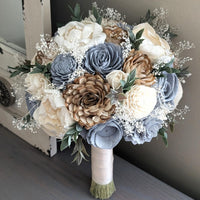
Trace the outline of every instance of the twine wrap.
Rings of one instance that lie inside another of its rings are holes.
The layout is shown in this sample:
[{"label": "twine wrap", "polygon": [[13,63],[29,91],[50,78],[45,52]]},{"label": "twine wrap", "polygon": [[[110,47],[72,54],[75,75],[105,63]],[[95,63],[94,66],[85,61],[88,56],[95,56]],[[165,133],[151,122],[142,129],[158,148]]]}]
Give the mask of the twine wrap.
[{"label": "twine wrap", "polygon": [[90,189],[91,194],[96,198],[102,199],[106,199],[110,198],[116,189],[113,181],[113,159],[114,161],[113,153],[113,149],[103,149],[97,148],[92,145],[91,148],[91,152],[92,172],[92,181]]}]

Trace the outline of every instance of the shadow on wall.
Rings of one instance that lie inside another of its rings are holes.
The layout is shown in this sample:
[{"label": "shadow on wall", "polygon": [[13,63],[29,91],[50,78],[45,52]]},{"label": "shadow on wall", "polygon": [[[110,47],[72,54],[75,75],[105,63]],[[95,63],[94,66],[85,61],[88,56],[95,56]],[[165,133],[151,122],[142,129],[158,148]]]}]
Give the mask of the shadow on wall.
[{"label": "shadow on wall", "polygon": [[[199,154],[200,150],[200,133],[199,135],[200,125],[199,121],[200,117],[200,108],[198,99],[200,98],[200,91],[198,87],[199,83],[200,70],[199,66],[200,60],[199,56],[200,48],[199,36],[200,34],[200,20],[199,22],[200,14],[199,10],[200,6],[200,1],[193,0],[189,1],[185,0],[164,0],[150,0],[152,1],[144,0],[137,1],[135,0],[123,0],[123,4],[121,0],[97,0],[100,6],[109,7],[113,7],[120,11],[122,14],[126,14],[128,23],[133,24],[139,21],[140,16],[146,13],[147,9],[152,9],[162,7],[169,10],[169,23],[179,28],[177,41],[184,40],[188,40],[195,43],[196,49],[189,51],[189,56],[194,58],[190,65],[190,69],[193,75],[183,87],[185,92],[182,100],[179,106],[181,108],[186,104],[190,106],[191,111],[186,116],[184,121],[180,121],[176,126],[173,134],[169,134],[169,147],[165,148],[161,138],[155,139],[150,143],[134,146],[130,143],[122,142],[116,147],[115,152],[127,160],[131,162],[165,182],[190,196],[196,199],[200,199],[200,192],[199,188],[200,184],[200,158]],[[52,0],[52,13],[53,31],[56,32],[56,26],[60,24],[64,24],[71,20],[67,4],[74,6],[75,2],[74,0],[59,0],[61,1]],[[80,3],[83,11],[86,12],[90,6],[92,1],[88,0],[80,1],[75,1]]]}]

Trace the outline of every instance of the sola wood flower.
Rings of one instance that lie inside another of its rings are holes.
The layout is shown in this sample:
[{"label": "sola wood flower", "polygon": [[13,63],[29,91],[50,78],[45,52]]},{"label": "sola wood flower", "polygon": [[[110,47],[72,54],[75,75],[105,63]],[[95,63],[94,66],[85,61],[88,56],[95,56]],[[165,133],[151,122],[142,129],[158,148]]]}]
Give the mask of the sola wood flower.
[{"label": "sola wood flower", "polygon": [[119,44],[125,41],[125,38],[128,37],[127,31],[126,31],[121,28],[117,26],[105,26],[103,30],[106,35],[106,42],[110,42],[112,43]]},{"label": "sola wood flower", "polygon": [[141,85],[152,86],[155,82],[155,78],[153,74],[151,73],[152,69],[152,65],[150,60],[147,55],[133,49],[125,61],[123,68],[123,70],[125,73],[129,73],[133,70],[136,69],[136,78],[138,78],[135,82],[135,84]]},{"label": "sola wood flower", "polygon": [[112,43],[103,43],[105,44],[100,44],[96,46],[91,47],[86,53],[85,64],[84,62],[84,67],[88,72],[93,74],[96,72],[98,72],[104,77],[112,71],[115,70],[120,70],[122,69],[123,61],[122,50],[120,46]]},{"label": "sola wood flower", "polygon": [[136,119],[141,119],[148,116],[152,111],[154,108],[156,104],[157,100],[156,90],[153,88],[147,86],[141,85],[134,85],[131,89],[131,90],[126,93],[126,97],[127,97],[124,101],[124,108],[128,111],[130,116]]},{"label": "sola wood flower", "polygon": [[157,61],[163,56],[172,57],[172,54],[170,50],[170,47],[166,40],[165,40],[158,35],[155,31],[152,26],[147,23],[141,23],[133,28],[133,33],[136,34],[139,30],[144,29],[144,31],[141,38],[144,39],[144,40],[140,46],[139,45],[139,50],[144,53],[147,54],[153,63]]},{"label": "sola wood flower", "polygon": [[66,131],[70,129],[70,127],[74,124],[74,120],[71,118],[70,114],[67,109],[66,109],[64,100],[61,93],[57,90],[53,90],[49,89],[50,90],[46,90],[46,93],[42,100],[40,106],[34,111],[33,116],[37,123],[43,127],[48,135],[58,138],[62,138]]},{"label": "sola wood flower", "polygon": [[68,84],[65,91],[62,93],[65,99],[65,103],[67,108],[73,117],[73,119],[88,130],[89,129],[96,124],[105,122],[110,119],[115,110],[115,106],[111,104],[110,99],[106,98],[106,96],[110,91],[110,85],[104,81],[104,80],[99,74],[93,75],[87,73],[75,79],[73,84]]}]

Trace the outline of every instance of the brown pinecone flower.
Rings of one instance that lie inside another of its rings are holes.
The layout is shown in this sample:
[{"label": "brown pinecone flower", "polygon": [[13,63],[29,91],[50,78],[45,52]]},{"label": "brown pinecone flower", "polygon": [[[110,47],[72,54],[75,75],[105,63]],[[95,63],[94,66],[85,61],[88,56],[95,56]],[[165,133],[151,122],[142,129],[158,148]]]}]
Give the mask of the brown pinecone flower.
[{"label": "brown pinecone flower", "polygon": [[67,85],[65,91],[63,91],[63,96],[65,100],[65,104],[67,108],[71,114],[74,120],[78,122],[82,126],[86,128],[87,130],[96,124],[103,123],[110,119],[115,110],[115,106],[111,104],[110,99],[106,98],[106,96],[110,91],[110,85],[106,82],[104,80],[99,74],[94,75],[87,73],[83,74],[85,75],[79,77],[74,80],[74,83]]},{"label": "brown pinecone flower", "polygon": [[126,31],[121,28],[117,26],[105,26],[103,30],[106,35],[106,42],[110,42],[112,43],[119,44],[125,41],[124,38],[127,37],[128,37],[127,31]]},{"label": "brown pinecone flower", "polygon": [[133,49],[129,54],[129,55],[126,59],[123,67],[123,71],[126,73],[130,73],[132,70],[136,69],[136,78],[138,78],[135,82],[136,84],[141,85],[152,86],[155,82],[155,78],[153,74],[151,73],[153,68],[150,60],[147,55]]}]

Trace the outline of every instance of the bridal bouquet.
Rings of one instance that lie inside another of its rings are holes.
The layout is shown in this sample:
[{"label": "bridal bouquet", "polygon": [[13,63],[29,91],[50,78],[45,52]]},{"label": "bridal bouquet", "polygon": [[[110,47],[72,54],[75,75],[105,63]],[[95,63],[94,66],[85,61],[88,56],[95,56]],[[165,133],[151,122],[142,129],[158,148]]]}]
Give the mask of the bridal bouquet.
[{"label": "bridal bouquet", "polygon": [[193,44],[185,41],[173,44],[172,39],[177,36],[167,22],[166,18],[167,12],[163,9],[155,9],[152,13],[148,11],[145,17],[141,17],[140,23],[131,26],[125,22],[125,17],[113,8],[101,9],[94,2],[87,18],[82,18],[80,7],[77,3],[74,9],[69,7],[72,13],[72,21],[59,28],[54,37],[46,35],[41,35],[41,40],[36,46],[37,51],[33,59],[19,66],[12,68],[11,76],[22,75],[24,79],[26,98],[29,114],[22,119],[18,119],[13,122],[18,128],[26,128],[41,127],[51,136],[61,139],[61,150],[71,146],[71,142],[75,143],[73,154],[75,155],[74,161],[80,164],[87,154],[82,139],[91,145],[92,175],[91,193],[95,198],[108,199],[116,189],[113,180],[113,148],[119,143],[122,138],[133,143],[133,145],[149,142],[160,134],[167,146],[167,132],[168,126],[173,132],[173,127],[177,118],[182,118],[189,108],[177,109],[178,104],[183,94],[182,84],[190,74],[185,66],[186,62],[192,59],[188,57],[183,58],[179,56],[183,50],[192,48]]}]

